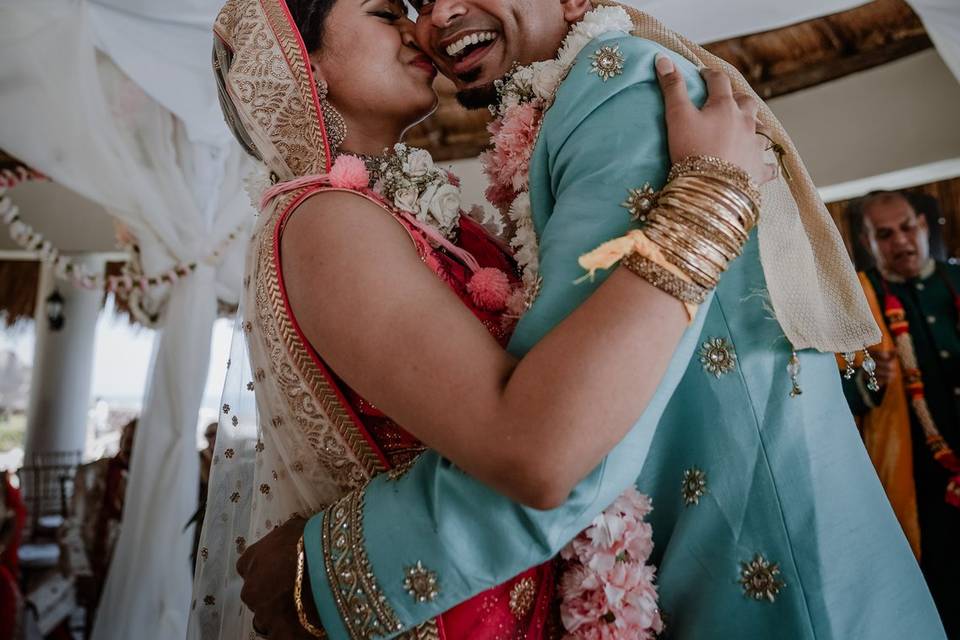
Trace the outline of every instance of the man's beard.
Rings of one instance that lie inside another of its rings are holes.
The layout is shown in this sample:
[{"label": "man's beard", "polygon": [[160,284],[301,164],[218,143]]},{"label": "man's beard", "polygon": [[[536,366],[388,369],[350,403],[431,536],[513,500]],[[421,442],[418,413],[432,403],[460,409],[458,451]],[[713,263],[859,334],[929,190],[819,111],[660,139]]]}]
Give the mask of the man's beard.
[{"label": "man's beard", "polygon": [[480,109],[484,109],[498,101],[497,91],[493,83],[460,91],[456,93],[456,98],[460,105],[467,109],[475,110]]},{"label": "man's beard", "polygon": [[[460,105],[467,109],[473,110],[486,108],[497,101],[498,97],[495,84],[491,83],[477,87],[463,90],[456,93],[456,98]],[[476,80],[482,72],[482,67],[477,67],[467,72],[459,75],[456,78],[467,85]]]}]

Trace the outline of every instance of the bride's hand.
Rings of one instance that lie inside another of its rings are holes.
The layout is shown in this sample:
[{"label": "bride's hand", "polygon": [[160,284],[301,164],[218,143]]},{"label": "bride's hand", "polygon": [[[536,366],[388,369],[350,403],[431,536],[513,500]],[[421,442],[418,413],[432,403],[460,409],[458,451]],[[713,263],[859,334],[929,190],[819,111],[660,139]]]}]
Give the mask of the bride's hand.
[{"label": "bride's hand", "polygon": [[670,159],[674,163],[693,155],[718,157],[745,169],[758,184],[766,183],[777,175],[777,164],[770,161],[769,141],[758,133],[757,114],[760,106],[757,100],[744,94],[734,94],[729,77],[715,68],[701,71],[707,85],[708,99],[700,110],[689,98],[683,74],[677,71],[673,61],[667,56],[659,54],[656,61],[657,76],[664,95]]}]

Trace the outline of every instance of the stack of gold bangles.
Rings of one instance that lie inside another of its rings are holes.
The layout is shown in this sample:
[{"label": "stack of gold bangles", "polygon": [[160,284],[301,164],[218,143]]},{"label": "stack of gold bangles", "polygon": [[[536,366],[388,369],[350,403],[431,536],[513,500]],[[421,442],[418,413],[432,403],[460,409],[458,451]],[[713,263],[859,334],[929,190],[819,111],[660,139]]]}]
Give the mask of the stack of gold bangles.
[{"label": "stack of gold bangles", "polygon": [[693,155],[677,163],[671,169],[667,184],[660,193],[643,229],[629,232],[627,236],[611,241],[580,259],[580,264],[592,273],[598,269],[610,268],[617,260],[627,269],[685,304],[691,319],[698,305],[702,304],[732,260],[740,255],[752,229],[758,221],[761,198],[759,189],[744,170],[719,158]]}]

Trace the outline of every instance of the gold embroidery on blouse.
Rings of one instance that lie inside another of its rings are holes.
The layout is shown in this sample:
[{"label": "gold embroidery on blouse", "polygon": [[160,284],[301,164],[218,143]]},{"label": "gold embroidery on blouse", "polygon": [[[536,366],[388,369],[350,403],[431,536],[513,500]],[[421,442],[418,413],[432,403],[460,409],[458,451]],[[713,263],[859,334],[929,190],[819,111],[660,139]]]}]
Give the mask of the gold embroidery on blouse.
[{"label": "gold embroidery on blouse", "polygon": [[512,588],[510,593],[509,606],[512,613],[518,620],[523,619],[531,612],[535,601],[536,593],[536,583],[531,577],[525,577],[517,582]]}]

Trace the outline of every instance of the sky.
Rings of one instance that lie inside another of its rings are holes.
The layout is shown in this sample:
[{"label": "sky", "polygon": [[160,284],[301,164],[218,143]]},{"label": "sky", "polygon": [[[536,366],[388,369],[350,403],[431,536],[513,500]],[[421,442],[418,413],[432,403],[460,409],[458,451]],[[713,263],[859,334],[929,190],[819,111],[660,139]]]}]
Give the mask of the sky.
[{"label": "sky", "polygon": [[[139,405],[146,382],[155,331],[128,324],[126,319],[115,316],[112,297],[107,303],[97,323],[91,400],[100,396],[109,402]],[[218,407],[229,354],[233,319],[220,319],[215,322],[211,351],[210,365],[204,395],[203,409],[214,410]],[[0,331],[0,350],[13,350],[22,362],[29,365],[33,361],[34,333],[32,323]]]}]

